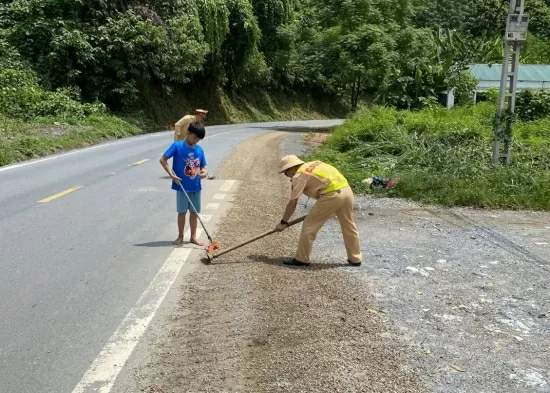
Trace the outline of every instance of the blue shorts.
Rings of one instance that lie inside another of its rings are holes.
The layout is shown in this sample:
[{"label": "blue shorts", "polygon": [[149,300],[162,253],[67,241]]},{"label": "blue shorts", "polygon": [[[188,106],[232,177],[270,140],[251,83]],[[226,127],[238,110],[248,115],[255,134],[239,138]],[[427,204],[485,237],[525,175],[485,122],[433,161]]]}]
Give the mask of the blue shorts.
[{"label": "blue shorts", "polygon": [[182,191],[176,191],[177,197],[177,213],[184,213],[188,211],[188,210],[192,212],[200,213],[201,207],[201,192],[188,192],[187,194],[193,205],[196,209],[196,212],[190,204],[189,201]]}]

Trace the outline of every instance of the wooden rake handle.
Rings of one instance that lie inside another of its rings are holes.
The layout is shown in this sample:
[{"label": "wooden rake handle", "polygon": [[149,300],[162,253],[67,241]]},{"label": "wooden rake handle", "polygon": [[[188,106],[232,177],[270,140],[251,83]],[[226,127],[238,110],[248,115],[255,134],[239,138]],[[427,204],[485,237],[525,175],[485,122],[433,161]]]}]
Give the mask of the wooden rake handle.
[{"label": "wooden rake handle", "polygon": [[[212,258],[215,258],[234,250],[244,246],[260,239],[267,236],[277,232],[277,231],[278,230],[275,229],[268,231],[246,241],[234,246],[230,248],[215,254]],[[307,215],[300,217],[289,222],[287,227],[290,227],[304,221],[307,216]]]}]

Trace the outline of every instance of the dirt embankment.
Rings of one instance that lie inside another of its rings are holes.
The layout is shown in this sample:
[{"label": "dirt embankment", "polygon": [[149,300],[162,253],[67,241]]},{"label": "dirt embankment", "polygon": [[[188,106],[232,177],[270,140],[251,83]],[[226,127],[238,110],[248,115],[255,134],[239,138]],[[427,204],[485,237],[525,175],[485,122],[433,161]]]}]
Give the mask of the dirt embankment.
[{"label": "dirt embankment", "polygon": [[[261,240],[218,259],[211,265],[200,265],[185,281],[179,308],[168,323],[165,336],[160,338],[152,355],[152,362],[142,370],[141,390],[148,393],[173,392],[401,392],[422,392],[417,377],[406,366],[406,349],[389,330],[385,314],[372,310],[367,281],[356,280],[347,269],[358,269],[340,261],[316,264],[306,268],[292,268],[281,264],[282,260],[294,254],[299,228],[292,228],[284,232]],[[243,180],[234,205],[215,236],[224,245],[231,245],[272,228],[281,217],[289,190],[289,180],[276,173],[283,133],[269,133],[244,141],[224,164],[219,174],[221,178]],[[368,269],[367,264],[359,269]]]}]

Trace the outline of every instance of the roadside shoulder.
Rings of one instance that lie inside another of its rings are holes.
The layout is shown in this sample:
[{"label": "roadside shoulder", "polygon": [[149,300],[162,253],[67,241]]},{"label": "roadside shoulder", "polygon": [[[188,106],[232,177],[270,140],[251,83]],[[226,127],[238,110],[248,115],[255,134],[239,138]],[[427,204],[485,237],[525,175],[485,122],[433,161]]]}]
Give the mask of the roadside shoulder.
[{"label": "roadside shoulder", "polygon": [[[182,386],[191,391],[228,391],[251,392],[308,391],[326,392],[362,390],[367,385],[370,392],[386,392],[389,386],[401,392],[419,392],[416,375],[403,364],[401,354],[408,349],[401,345],[395,334],[389,334],[386,328],[387,318],[381,313],[370,312],[370,295],[364,282],[345,278],[350,275],[339,272],[351,269],[346,262],[319,263],[309,268],[292,268],[281,264],[282,260],[294,254],[299,228],[293,228],[260,240],[217,259],[210,265],[200,265],[186,280],[182,289],[183,295],[177,310],[153,349],[153,355],[140,387],[144,392],[164,392]],[[218,176],[242,181],[231,210],[221,223],[215,237],[225,248],[273,228],[280,218],[289,190],[289,182],[275,170],[282,154],[281,145],[287,133],[273,132],[248,138],[223,164]]]}]

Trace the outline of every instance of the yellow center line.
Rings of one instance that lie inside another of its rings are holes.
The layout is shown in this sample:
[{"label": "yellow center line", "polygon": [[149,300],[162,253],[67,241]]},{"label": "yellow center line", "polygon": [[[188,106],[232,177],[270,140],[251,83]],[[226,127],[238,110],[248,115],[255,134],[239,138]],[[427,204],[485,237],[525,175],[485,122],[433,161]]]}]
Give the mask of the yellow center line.
[{"label": "yellow center line", "polygon": [[145,159],[138,161],[130,165],[133,166],[134,166],[142,164],[150,160],[148,159]]},{"label": "yellow center line", "polygon": [[40,203],[44,203],[49,202],[53,200],[68,194],[77,190],[83,187],[84,186],[76,186],[63,191],[38,201]]}]

